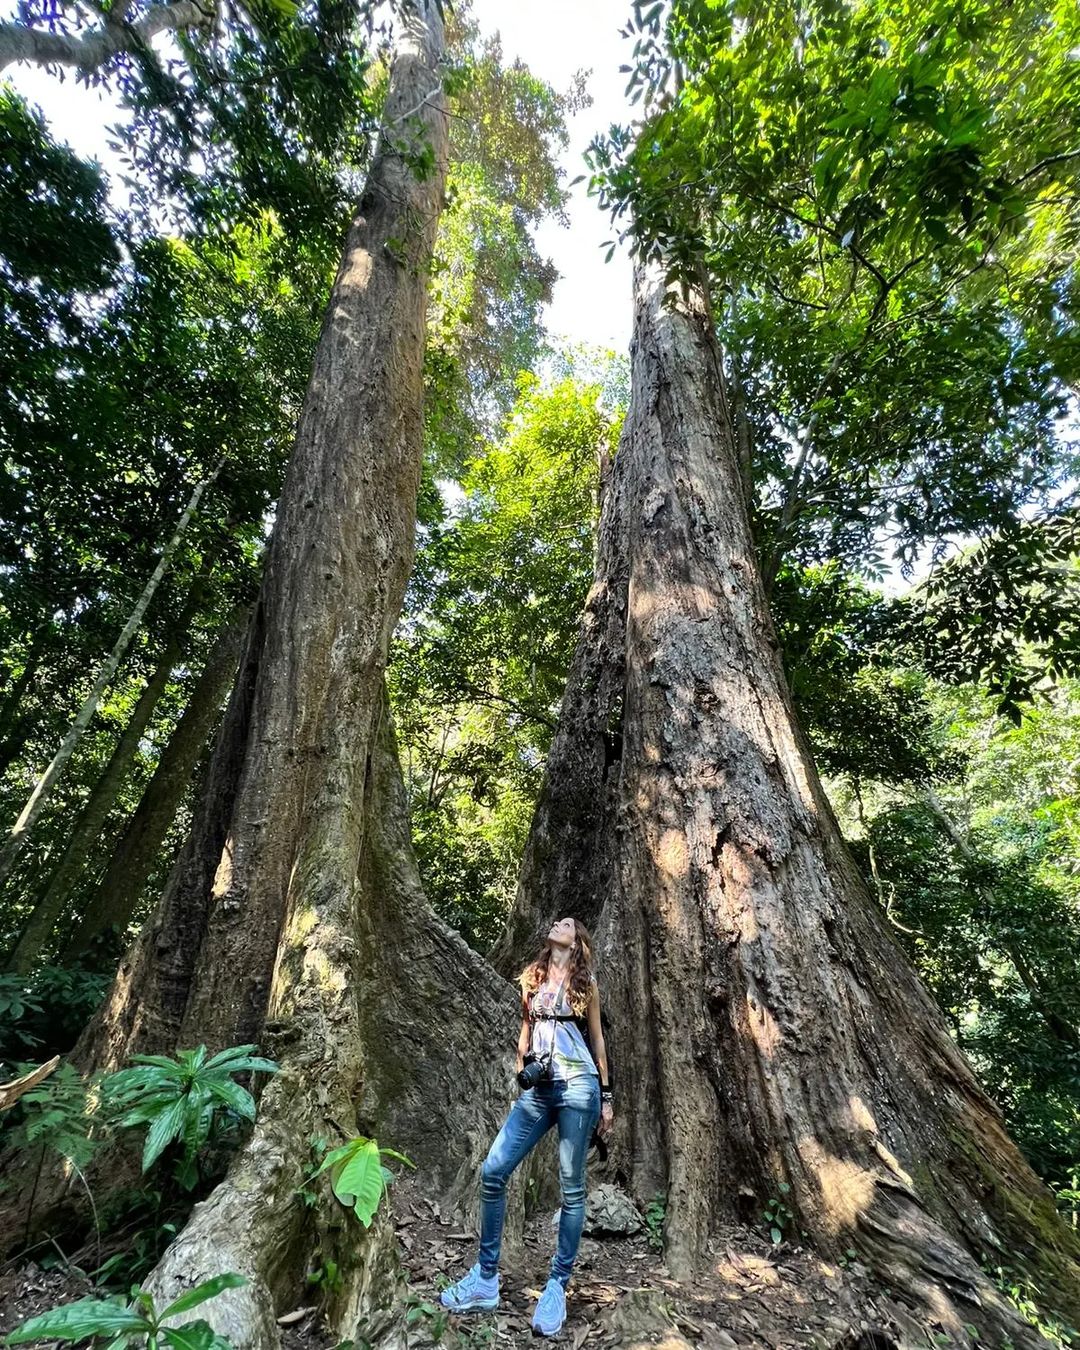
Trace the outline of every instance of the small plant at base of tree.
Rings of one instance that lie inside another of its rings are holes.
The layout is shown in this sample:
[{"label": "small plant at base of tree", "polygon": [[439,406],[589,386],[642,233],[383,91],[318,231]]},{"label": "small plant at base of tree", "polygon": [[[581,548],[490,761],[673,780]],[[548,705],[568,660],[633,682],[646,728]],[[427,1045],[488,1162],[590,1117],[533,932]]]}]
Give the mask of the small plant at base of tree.
[{"label": "small plant at base of tree", "polygon": [[255,1102],[250,1092],[234,1080],[234,1074],[249,1072],[277,1073],[277,1063],[254,1055],[255,1045],[231,1047],[208,1059],[205,1045],[191,1051],[179,1051],[175,1059],[156,1055],[132,1056],[133,1067],[109,1076],[104,1085],[110,1110],[123,1112],[118,1124],[125,1127],[148,1125],[141,1167],[146,1173],[170,1145],[182,1141],[183,1152],[175,1167],[175,1178],[184,1190],[192,1190],[199,1180],[197,1154],[210,1138],[222,1110],[250,1123],[255,1117]]},{"label": "small plant at base of tree", "polygon": [[26,1224],[24,1242],[29,1240],[39,1179],[47,1156],[50,1152],[63,1160],[80,1180],[90,1200],[95,1229],[101,1233],[93,1195],[82,1171],[100,1142],[90,1136],[90,1102],[99,1080],[95,1078],[87,1082],[69,1065],[61,1063],[51,1076],[23,1095],[16,1108],[20,1118],[7,1137],[15,1148],[30,1154],[37,1153],[33,1184],[26,1210]]},{"label": "small plant at base of tree", "polygon": [[410,1294],[405,1301],[406,1312],[405,1319],[407,1328],[422,1325],[434,1343],[438,1343],[447,1328],[449,1321],[449,1311],[438,1305],[433,1304],[419,1296]]},{"label": "small plant at base of tree", "polygon": [[335,1293],[341,1286],[341,1278],[339,1266],[335,1261],[328,1259],[322,1264],[307,1273],[306,1283],[322,1293]]},{"label": "small plant at base of tree", "polygon": [[[61,1063],[52,1075],[23,1095],[16,1108],[21,1117],[7,1138],[15,1147],[29,1150],[40,1146],[44,1152],[51,1151],[78,1168],[85,1167],[98,1143],[89,1136],[89,1103],[97,1087],[98,1079],[84,1080],[71,1065]],[[19,1066],[19,1072],[25,1072],[33,1066]]]},{"label": "small plant at base of tree", "polygon": [[[382,1163],[383,1156],[394,1158],[411,1168],[416,1166],[408,1157],[390,1148],[381,1148],[374,1139],[360,1135],[326,1154],[319,1166],[305,1178],[306,1183],[312,1181],[324,1172],[330,1170],[331,1189],[341,1204],[352,1211],[365,1228],[369,1226],[387,1187],[394,1180],[394,1173]],[[308,1203],[307,1196],[312,1192],[301,1186],[300,1195]],[[323,1141],[316,1140],[313,1145],[317,1148]]]},{"label": "small plant at base of tree", "polygon": [[1002,1293],[1026,1322],[1033,1327],[1051,1344],[1065,1350],[1077,1344],[1080,1339],[1080,1331],[1054,1317],[1046,1317],[1035,1300],[1040,1291],[1030,1278],[1008,1267],[984,1264],[982,1268],[988,1273]]},{"label": "small plant at base of tree", "polygon": [[157,1263],[168,1244],[174,1239],[179,1229],[177,1222],[163,1221],[140,1229],[126,1242],[124,1250],[115,1253],[93,1271],[94,1281],[104,1286],[115,1285],[128,1287],[144,1278]]},{"label": "small plant at base of tree", "polygon": [[145,1339],[147,1350],[158,1350],[162,1342],[172,1350],[231,1350],[230,1343],[216,1333],[206,1321],[200,1319],[177,1327],[164,1327],[162,1323],[192,1309],[226,1289],[241,1287],[247,1283],[246,1277],[230,1272],[213,1277],[181,1295],[160,1312],[156,1310],[152,1296],[144,1290],[133,1288],[131,1302],[126,1306],[119,1298],[106,1300],[87,1298],[52,1309],[28,1320],[5,1337],[4,1344],[10,1346],[39,1341],[81,1341],[91,1338],[108,1338],[108,1350],[122,1350],[132,1338]]},{"label": "small plant at base of tree", "polygon": [[[763,1212],[764,1219],[769,1228],[770,1236],[774,1246],[780,1244],[784,1239],[784,1229],[792,1222],[794,1215],[790,1207],[780,1199],[771,1197],[767,1202]],[[789,1183],[781,1181],[778,1185],[778,1189],[783,1196],[789,1194],[791,1188]]]},{"label": "small plant at base of tree", "polygon": [[648,1246],[655,1251],[661,1251],[663,1247],[663,1230],[666,1214],[666,1194],[659,1193],[645,1206],[644,1217],[647,1234]]}]

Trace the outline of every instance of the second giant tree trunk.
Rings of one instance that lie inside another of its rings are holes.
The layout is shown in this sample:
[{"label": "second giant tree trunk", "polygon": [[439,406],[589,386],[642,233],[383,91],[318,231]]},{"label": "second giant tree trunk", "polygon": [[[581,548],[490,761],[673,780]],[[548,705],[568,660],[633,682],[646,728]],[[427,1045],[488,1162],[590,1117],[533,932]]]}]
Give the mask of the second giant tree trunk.
[{"label": "second giant tree trunk", "polygon": [[690,1277],[718,1223],[742,1218],[758,1224],[767,1199],[782,1196],[822,1251],[835,1257],[850,1246],[892,1293],[893,1331],[904,1345],[922,1345],[935,1324],[959,1346],[975,1345],[966,1325],[980,1328],[982,1345],[1045,1343],[1005,1305],[980,1263],[1031,1271],[1045,1305],[1075,1323],[1080,1313],[1080,1244],[1056,1214],[1052,1196],[1024,1160],[848,857],[794,717],[755,556],[712,331],[701,299],[675,300],[658,268],[637,275],[631,407],[605,496],[597,570],[524,863],[517,907],[497,955],[507,970],[528,951],[553,908],[595,923],[617,1098],[616,1162],[641,1198],[666,1193],[665,1253],[676,1278]]}]

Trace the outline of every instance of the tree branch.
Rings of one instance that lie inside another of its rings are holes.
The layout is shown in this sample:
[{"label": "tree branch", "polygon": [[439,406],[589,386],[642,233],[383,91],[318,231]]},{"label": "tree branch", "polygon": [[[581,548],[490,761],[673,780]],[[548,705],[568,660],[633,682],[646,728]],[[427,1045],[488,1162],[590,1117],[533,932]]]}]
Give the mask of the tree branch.
[{"label": "tree branch", "polygon": [[[775,546],[763,572],[763,577],[766,593],[770,593],[783,556],[785,536],[794,518],[799,501],[799,492],[805,467],[820,418],[820,408],[813,408],[801,441],[799,457],[793,470],[778,526]],[[832,381],[847,353],[842,349],[836,352],[812,399],[811,406],[824,398]]]},{"label": "tree branch", "polygon": [[78,36],[37,29],[15,22],[0,23],[0,73],[13,63],[22,62],[40,66],[59,65],[73,66],[84,72],[97,70],[116,54],[142,50],[158,33],[211,26],[217,13],[213,4],[203,5],[197,0],[174,0],[170,3],[152,5],[135,23],[107,21],[101,26]]}]

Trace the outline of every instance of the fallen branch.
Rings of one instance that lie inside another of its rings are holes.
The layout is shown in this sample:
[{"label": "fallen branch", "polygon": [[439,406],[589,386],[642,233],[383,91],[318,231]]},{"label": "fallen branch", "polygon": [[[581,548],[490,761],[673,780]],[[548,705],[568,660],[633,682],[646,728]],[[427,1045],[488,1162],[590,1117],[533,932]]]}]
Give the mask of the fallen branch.
[{"label": "fallen branch", "polygon": [[58,1054],[49,1061],[21,1077],[6,1084],[0,1084],[0,1111],[8,1110],[26,1093],[51,1074],[59,1063],[60,1058]]}]

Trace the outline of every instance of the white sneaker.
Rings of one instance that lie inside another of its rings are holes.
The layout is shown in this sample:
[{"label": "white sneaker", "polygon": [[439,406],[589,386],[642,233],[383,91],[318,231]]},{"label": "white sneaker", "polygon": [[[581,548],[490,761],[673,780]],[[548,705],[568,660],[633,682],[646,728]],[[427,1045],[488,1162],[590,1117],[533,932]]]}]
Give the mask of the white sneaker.
[{"label": "white sneaker", "polygon": [[444,1307],[454,1311],[462,1311],[482,1309],[487,1310],[495,1309],[499,1303],[499,1290],[500,1278],[498,1274],[492,1277],[483,1277],[477,1262],[461,1280],[441,1291],[440,1302]]}]

